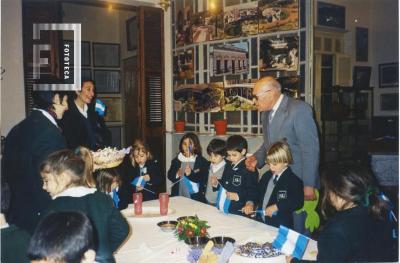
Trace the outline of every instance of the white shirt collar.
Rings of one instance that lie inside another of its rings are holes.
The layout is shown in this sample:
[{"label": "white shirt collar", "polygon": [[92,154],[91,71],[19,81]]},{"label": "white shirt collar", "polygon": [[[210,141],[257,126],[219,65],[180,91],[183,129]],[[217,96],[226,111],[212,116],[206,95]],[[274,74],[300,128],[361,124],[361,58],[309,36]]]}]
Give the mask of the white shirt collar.
[{"label": "white shirt collar", "polygon": [[41,112],[42,112],[43,115],[51,121],[49,122],[51,122],[57,127],[58,127],[57,123],[53,116],[46,111],[42,109],[33,108],[33,110],[37,110]]},{"label": "white shirt collar", "polygon": [[244,157],[238,161],[233,167],[233,168],[231,169],[236,170],[238,169],[236,168],[242,161],[246,159],[246,157]]},{"label": "white shirt collar", "polygon": [[81,197],[86,195],[91,194],[97,191],[97,189],[95,188],[90,188],[83,186],[79,186],[75,187],[72,187],[68,188],[60,193],[51,198],[54,199],[55,199],[59,197]]},{"label": "white shirt collar", "polygon": [[219,163],[217,164],[213,164],[209,165],[211,166],[211,171],[214,173],[218,171],[220,169],[225,166],[226,162],[224,159]]},{"label": "white shirt collar", "polygon": [[178,155],[178,160],[182,162],[195,162],[197,155],[193,155],[189,157],[184,156],[181,152]]},{"label": "white shirt collar", "polygon": [[76,105],[79,112],[86,118],[88,118],[87,111],[88,111],[88,107],[85,103],[83,109],[75,102]]},{"label": "white shirt collar", "polygon": [[272,109],[273,113],[274,114],[279,107],[281,103],[283,98],[283,94],[282,93],[273,107]]}]

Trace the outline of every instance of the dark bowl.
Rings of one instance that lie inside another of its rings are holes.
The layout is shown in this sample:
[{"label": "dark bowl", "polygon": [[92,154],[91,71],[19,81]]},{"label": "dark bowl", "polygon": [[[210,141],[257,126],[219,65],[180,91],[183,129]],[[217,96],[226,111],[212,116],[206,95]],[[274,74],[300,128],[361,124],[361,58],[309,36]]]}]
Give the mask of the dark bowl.
[{"label": "dark bowl", "polygon": [[195,219],[195,216],[180,216],[182,217],[178,217],[177,220],[178,222],[184,220],[191,219]]},{"label": "dark bowl", "polygon": [[185,240],[185,243],[190,246],[188,247],[195,248],[204,248],[207,243],[209,240],[209,238],[207,237],[194,236],[194,237],[189,238]]},{"label": "dark bowl", "polygon": [[171,232],[175,230],[178,223],[177,221],[163,221],[156,224],[161,228],[162,231],[167,232]]},{"label": "dark bowl", "polygon": [[220,236],[216,236],[218,237],[214,237],[209,240],[213,241],[215,247],[219,248],[223,248],[228,241],[232,243],[233,244],[235,243],[235,239],[231,238],[232,237]]}]

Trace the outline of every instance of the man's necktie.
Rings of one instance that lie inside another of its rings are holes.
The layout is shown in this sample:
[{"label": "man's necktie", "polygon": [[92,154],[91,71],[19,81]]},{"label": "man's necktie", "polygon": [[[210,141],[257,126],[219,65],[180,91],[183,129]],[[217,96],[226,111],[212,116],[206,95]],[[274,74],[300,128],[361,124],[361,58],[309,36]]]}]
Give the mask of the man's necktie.
[{"label": "man's necktie", "polygon": [[274,116],[274,110],[271,110],[269,114],[269,122],[270,124]]},{"label": "man's necktie", "polygon": [[278,175],[274,175],[273,182],[273,183],[275,186],[278,180]]}]

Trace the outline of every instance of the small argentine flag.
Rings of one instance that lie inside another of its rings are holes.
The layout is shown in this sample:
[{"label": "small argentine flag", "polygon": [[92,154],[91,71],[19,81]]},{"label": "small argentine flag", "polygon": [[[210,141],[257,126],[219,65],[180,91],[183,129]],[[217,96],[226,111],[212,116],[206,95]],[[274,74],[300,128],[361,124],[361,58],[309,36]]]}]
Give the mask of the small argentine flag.
[{"label": "small argentine flag", "polygon": [[146,183],[145,179],[144,181],[144,176],[139,176],[135,178],[134,178],[132,182],[130,183],[134,186],[140,187],[144,187]]},{"label": "small argentine flag", "polygon": [[298,259],[302,259],[308,243],[309,238],[284,226],[281,225],[279,228],[278,234],[275,240],[273,241],[272,246],[278,249],[283,253],[287,255],[290,255]]},{"label": "small argentine flag", "polygon": [[111,193],[112,193],[112,197],[113,201],[115,207],[117,208],[119,207],[119,203],[120,199],[119,198],[117,189],[113,189]]},{"label": "small argentine flag", "polygon": [[227,198],[227,193],[226,189],[221,186],[220,187],[218,193],[216,205],[218,209],[222,211],[223,213],[228,214],[229,212],[229,208],[231,200]]},{"label": "small argentine flag", "polygon": [[183,176],[183,181],[186,186],[187,187],[190,194],[198,193],[199,191],[199,184],[194,182],[193,182],[186,177],[188,176]]},{"label": "small argentine flag", "polygon": [[101,100],[97,99],[96,100],[95,106],[95,110],[99,115],[99,116],[103,117],[105,114],[106,106]]}]

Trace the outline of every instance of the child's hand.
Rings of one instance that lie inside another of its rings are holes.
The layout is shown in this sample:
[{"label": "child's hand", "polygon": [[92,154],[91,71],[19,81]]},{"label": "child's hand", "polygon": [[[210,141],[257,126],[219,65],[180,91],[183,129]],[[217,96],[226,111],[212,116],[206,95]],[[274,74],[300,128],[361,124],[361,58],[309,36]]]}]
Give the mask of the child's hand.
[{"label": "child's hand", "polygon": [[292,256],[286,256],[286,262],[289,263],[290,263],[293,258]]},{"label": "child's hand", "polygon": [[239,201],[239,197],[237,193],[231,192],[227,192],[227,198],[234,201]]},{"label": "child's hand", "polygon": [[271,217],[274,215],[274,212],[278,211],[278,207],[275,205],[270,205],[272,206],[268,206],[265,210],[265,215]]},{"label": "child's hand", "polygon": [[185,168],[185,172],[186,176],[189,176],[190,175],[192,170],[191,169],[188,163]]},{"label": "child's hand", "polygon": [[211,183],[213,187],[217,187],[218,185],[218,180],[216,176],[211,176]]},{"label": "child's hand", "polygon": [[145,174],[143,177],[143,178],[146,182],[150,181],[150,177],[149,174]]},{"label": "child's hand", "polygon": [[183,174],[183,170],[180,168],[179,167],[177,174],[178,177],[181,178],[182,178]]},{"label": "child's hand", "polygon": [[242,212],[247,215],[255,213],[254,212],[254,205],[252,204],[247,204],[242,208]]},{"label": "child's hand", "polygon": [[137,186],[136,189],[136,191],[142,191],[143,189],[143,187],[139,186]]}]

